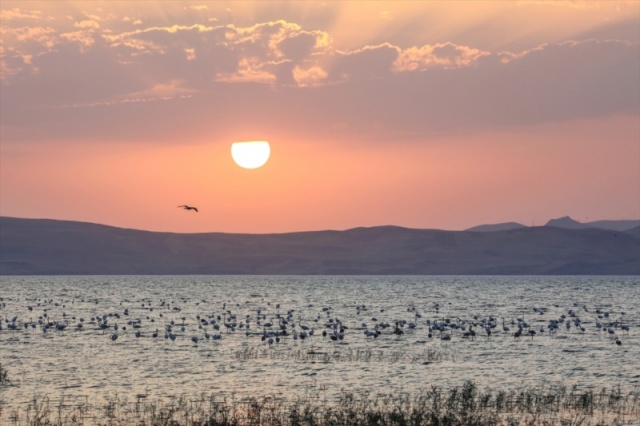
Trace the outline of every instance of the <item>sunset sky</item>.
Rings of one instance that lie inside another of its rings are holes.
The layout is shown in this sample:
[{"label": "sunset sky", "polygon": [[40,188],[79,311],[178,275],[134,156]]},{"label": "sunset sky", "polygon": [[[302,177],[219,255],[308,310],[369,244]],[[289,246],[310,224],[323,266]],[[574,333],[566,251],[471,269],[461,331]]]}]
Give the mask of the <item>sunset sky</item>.
[{"label": "sunset sky", "polygon": [[[542,225],[550,219],[568,215],[579,221],[640,218],[640,1],[480,1],[366,2],[48,1],[38,2],[2,0],[0,7],[0,216],[74,220],[155,231],[264,233],[336,229],[383,225],[460,230],[481,224],[514,221],[527,225]],[[231,143],[250,140],[269,140],[272,155],[264,167],[248,171],[236,165],[231,158]],[[177,208],[182,203],[199,207],[198,213]]]}]

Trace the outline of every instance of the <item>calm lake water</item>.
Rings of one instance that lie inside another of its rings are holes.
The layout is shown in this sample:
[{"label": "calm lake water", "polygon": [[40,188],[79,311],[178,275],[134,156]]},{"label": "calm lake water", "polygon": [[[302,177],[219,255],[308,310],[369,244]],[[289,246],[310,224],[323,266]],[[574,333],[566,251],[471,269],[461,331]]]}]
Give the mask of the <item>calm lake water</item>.
[{"label": "calm lake water", "polygon": [[[15,385],[0,391],[0,398],[5,408],[23,405],[36,394],[73,400],[101,400],[109,394],[163,398],[214,392],[239,397],[272,395],[294,397],[319,389],[330,395],[346,390],[357,392],[412,392],[426,387],[459,385],[472,378],[480,387],[506,390],[526,386],[561,385],[591,388],[614,387],[636,391],[640,382],[640,277],[583,277],[279,276],[166,276],[0,277],[0,315],[0,362]],[[463,336],[475,322],[476,339]],[[276,336],[280,323],[287,329],[287,335]],[[513,337],[521,324],[522,337]],[[557,332],[549,329],[558,320]],[[394,333],[397,324],[403,335]],[[374,338],[376,324],[380,333]]]}]

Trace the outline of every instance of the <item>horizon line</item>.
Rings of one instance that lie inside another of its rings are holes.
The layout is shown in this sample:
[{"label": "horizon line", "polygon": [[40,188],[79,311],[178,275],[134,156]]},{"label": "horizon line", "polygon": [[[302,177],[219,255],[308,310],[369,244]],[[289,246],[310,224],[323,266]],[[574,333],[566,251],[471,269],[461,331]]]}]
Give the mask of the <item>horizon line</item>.
[{"label": "horizon line", "polygon": [[[543,225],[526,225],[519,222],[511,221],[495,223],[488,223],[476,225],[465,229],[418,228],[391,224],[364,226],[358,226],[341,229],[334,229],[330,228],[310,230],[287,231],[281,232],[239,232],[217,231],[184,232],[160,230],[153,230],[115,225],[104,223],[72,219],[61,219],[41,217],[0,216],[0,219],[9,219],[43,221],[70,222],[102,226],[120,229],[154,233],[189,234],[213,234],[260,235],[294,234],[301,233],[332,232],[342,232],[360,229],[391,228],[396,228],[409,230],[428,231],[461,232],[483,232],[474,230],[475,228],[505,225],[518,225],[518,228],[508,229],[509,230],[527,228],[545,228],[552,221],[567,219],[582,225],[586,225],[599,222],[631,222],[635,221],[640,222],[640,218],[636,219],[603,219],[586,222],[581,222],[572,218],[569,215],[550,219]],[[497,232],[495,231],[484,231],[487,232]]]}]

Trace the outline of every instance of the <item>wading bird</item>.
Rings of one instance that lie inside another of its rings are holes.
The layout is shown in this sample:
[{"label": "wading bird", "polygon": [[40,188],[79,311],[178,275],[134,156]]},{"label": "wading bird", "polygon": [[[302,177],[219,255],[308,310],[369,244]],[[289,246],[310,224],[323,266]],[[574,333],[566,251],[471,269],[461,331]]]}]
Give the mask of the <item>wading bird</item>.
[{"label": "wading bird", "polygon": [[195,207],[190,206],[186,205],[182,205],[177,207],[182,208],[186,210],[195,210],[193,211],[198,212],[198,209]]}]

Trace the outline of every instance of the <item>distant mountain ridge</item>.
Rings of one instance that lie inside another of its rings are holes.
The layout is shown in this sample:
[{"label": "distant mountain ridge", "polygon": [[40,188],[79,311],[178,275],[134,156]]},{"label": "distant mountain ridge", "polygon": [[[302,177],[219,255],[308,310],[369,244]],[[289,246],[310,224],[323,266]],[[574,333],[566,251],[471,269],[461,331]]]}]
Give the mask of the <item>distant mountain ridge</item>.
[{"label": "distant mountain ridge", "polygon": [[636,227],[640,226],[640,220],[604,220],[582,223],[573,219],[568,216],[556,219],[552,219],[544,226],[552,226],[570,229],[582,229],[593,228],[611,230],[622,232],[628,231]]},{"label": "distant mountain ridge", "polygon": [[[623,232],[629,231],[636,227],[640,226],[640,220],[604,220],[582,223],[573,219],[567,215],[563,217],[549,220],[544,226],[548,226],[569,229],[590,229],[588,228],[602,229]],[[526,226],[522,224],[514,222],[506,222],[508,223],[488,224],[475,226],[465,231],[484,232],[489,232],[502,231],[514,229],[525,228]]]},{"label": "distant mountain ridge", "polygon": [[590,227],[586,224],[584,224],[577,221],[568,216],[567,216],[556,219],[551,219],[544,225],[550,227],[555,227],[569,229],[586,229]]},{"label": "distant mountain ridge", "polygon": [[335,231],[320,231],[274,234],[245,234],[211,233],[187,234],[142,231],[80,222],[0,217],[0,275],[198,275],[203,274],[340,275],[525,275],[565,274],[580,275],[640,275],[640,240],[637,228],[628,233],[601,229],[567,229],[552,226],[530,227],[490,232],[428,230],[386,226]]}]

